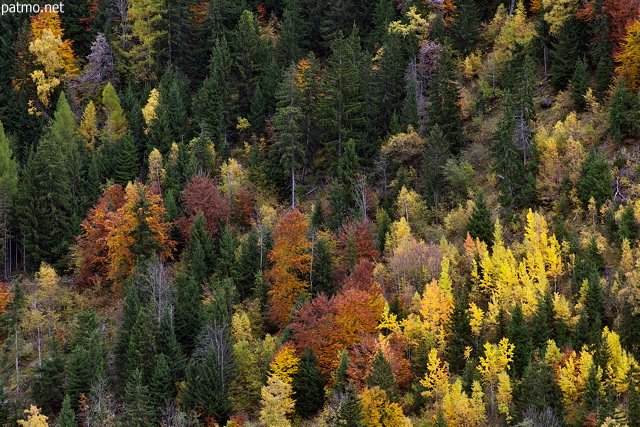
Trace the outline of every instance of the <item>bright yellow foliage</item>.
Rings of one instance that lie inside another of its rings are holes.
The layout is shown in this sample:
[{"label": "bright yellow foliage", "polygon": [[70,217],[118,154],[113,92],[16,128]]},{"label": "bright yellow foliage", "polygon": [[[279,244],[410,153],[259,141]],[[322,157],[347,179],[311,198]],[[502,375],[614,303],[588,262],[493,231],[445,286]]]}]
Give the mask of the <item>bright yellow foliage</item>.
[{"label": "bright yellow foliage", "polygon": [[97,123],[97,113],[95,105],[91,100],[83,113],[78,132],[82,138],[88,148],[93,149],[95,145],[98,134]]},{"label": "bright yellow foliage", "polygon": [[450,387],[449,391],[442,401],[442,408],[446,421],[449,426],[463,426],[476,427],[485,426],[487,421],[484,402],[483,400],[484,394],[478,381],[474,381],[472,388],[472,396],[471,398],[464,392],[460,378],[458,378]]},{"label": "bright yellow foliage", "polygon": [[387,233],[385,248],[385,252],[390,253],[405,239],[411,237],[411,229],[405,217],[403,215],[399,220],[392,223],[390,228],[391,228],[389,233]]},{"label": "bright yellow foliage", "polygon": [[151,90],[146,106],[142,108],[142,112],[146,125],[147,125],[144,131],[146,133],[148,133],[153,122],[157,117],[156,111],[159,104],[159,91],[155,88]]},{"label": "bright yellow foliage", "polygon": [[483,325],[484,313],[482,309],[477,306],[474,302],[471,302],[468,309],[470,326],[473,334],[477,336],[481,334]]},{"label": "bright yellow foliage", "polygon": [[[580,412],[580,401],[585,388],[590,369],[593,364],[593,354],[585,350],[578,352],[572,351],[565,359],[563,364],[557,369],[556,374],[557,381],[563,396],[562,400],[566,414],[566,418],[569,423],[575,422]],[[598,368],[597,376],[599,380],[602,378],[602,370]]]},{"label": "bright yellow foliage", "polygon": [[421,393],[425,398],[432,398],[437,403],[445,396],[449,388],[449,378],[448,363],[439,358],[436,349],[431,349],[428,356],[427,371],[424,377],[420,382],[421,385],[427,389]]},{"label": "bright yellow foliage", "polygon": [[47,421],[48,417],[40,413],[41,410],[37,407],[32,404],[29,409],[23,411],[27,415],[27,420],[18,420],[17,422],[20,426],[29,427],[47,427],[48,425]]},{"label": "bright yellow foliage", "polygon": [[290,427],[291,423],[287,417],[293,414],[295,402],[292,398],[292,385],[284,381],[277,375],[272,373],[267,380],[267,385],[263,386],[261,391],[262,401],[262,406],[259,417],[261,424],[267,427]]},{"label": "bright yellow foliage", "polygon": [[628,371],[635,362],[634,358],[627,351],[622,348],[619,335],[605,326],[602,332],[602,341],[606,342],[610,355],[604,368],[604,380],[605,384],[616,390],[619,394],[623,394],[627,391],[628,385]]},{"label": "bright yellow foliage", "polygon": [[377,386],[372,388],[367,388],[360,394],[362,405],[362,412],[364,425],[372,427],[403,427],[411,425],[404,416],[401,408],[398,403],[390,402],[386,392]]},{"label": "bright yellow foliage", "polygon": [[579,0],[542,0],[542,9],[547,11],[544,14],[544,19],[550,26],[550,31],[552,35],[557,35],[564,24],[567,20],[574,16],[578,9],[579,5]]},{"label": "bright yellow foliage", "polygon": [[509,342],[508,338],[504,338],[497,344],[492,344],[487,342],[484,344],[485,356],[479,358],[479,364],[478,369],[484,382],[488,384],[497,384],[499,380],[499,374],[504,371],[508,370],[513,359],[513,354],[515,346]]},{"label": "bright yellow foliage", "polygon": [[276,355],[270,365],[271,372],[287,384],[291,385],[293,381],[293,376],[297,373],[300,361],[300,357],[298,356],[294,347],[290,342],[281,348]]}]

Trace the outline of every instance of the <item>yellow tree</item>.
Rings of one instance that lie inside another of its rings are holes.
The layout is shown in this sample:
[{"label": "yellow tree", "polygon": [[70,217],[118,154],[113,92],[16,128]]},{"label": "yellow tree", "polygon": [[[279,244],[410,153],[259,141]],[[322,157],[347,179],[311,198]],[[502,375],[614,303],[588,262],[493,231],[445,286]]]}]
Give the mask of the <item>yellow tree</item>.
[{"label": "yellow tree", "polygon": [[631,91],[637,92],[640,87],[640,21],[636,21],[627,28],[627,32],[620,53],[616,56],[616,60],[621,64],[616,69],[619,75],[624,79],[627,86]]},{"label": "yellow tree", "polygon": [[395,402],[390,401],[386,392],[377,386],[372,388],[367,388],[361,393],[362,411],[364,425],[374,427],[401,427],[411,425],[405,418],[399,404]]},{"label": "yellow tree", "polygon": [[168,33],[162,24],[163,15],[165,11],[163,0],[127,0],[127,21],[128,27],[124,36],[127,49],[125,55],[129,61],[129,71],[137,81],[155,79],[155,66],[157,61],[159,42]]},{"label": "yellow tree", "polygon": [[270,369],[273,374],[277,376],[283,381],[288,384],[291,385],[293,381],[293,377],[298,371],[300,360],[300,358],[297,354],[295,348],[292,343],[287,343],[278,351],[270,365]]},{"label": "yellow tree", "polygon": [[160,95],[158,90],[155,88],[151,90],[146,106],[142,108],[142,113],[146,124],[145,133],[149,133],[150,128],[153,122],[157,117],[156,111],[159,104],[159,97]]},{"label": "yellow tree", "polygon": [[260,423],[267,427],[289,427],[292,425],[288,417],[293,414],[295,402],[292,398],[292,385],[284,381],[277,375],[272,373],[267,380],[267,385],[263,386],[261,391],[262,401],[262,406],[259,417]]},{"label": "yellow tree", "polygon": [[447,393],[449,389],[449,378],[448,363],[441,360],[438,356],[436,349],[431,349],[428,356],[427,371],[420,383],[426,390],[421,393],[424,397],[432,399],[436,405],[438,404]]},{"label": "yellow tree", "polygon": [[32,404],[29,409],[23,410],[26,416],[26,420],[18,420],[17,422],[20,426],[27,427],[47,427],[48,425],[47,421],[48,417],[40,413],[41,410],[37,407]]},{"label": "yellow tree", "polygon": [[292,308],[298,299],[301,292],[305,291],[309,286],[308,282],[300,277],[307,277],[310,269],[311,256],[309,252],[311,244],[306,234],[307,228],[307,223],[301,213],[296,209],[288,211],[281,219],[273,233],[274,241],[273,248],[267,257],[273,264],[272,268],[265,274],[270,284],[270,288],[268,292],[271,310],[270,315],[271,321],[280,328],[284,328],[289,320]]},{"label": "yellow tree", "polygon": [[91,100],[85,109],[83,113],[78,131],[82,139],[88,148],[93,149],[95,145],[98,134],[97,121],[97,113],[95,105]]},{"label": "yellow tree", "polygon": [[[499,385],[503,383],[502,387],[503,395],[505,386],[503,372],[505,373],[510,368],[510,364],[513,360],[513,356],[515,346],[509,342],[508,338],[503,338],[498,344],[484,343],[484,357],[479,357],[479,364],[477,367],[481,375],[482,380],[488,392],[489,402],[491,413],[494,414],[497,406],[500,402],[497,401]],[[501,398],[504,404],[507,400],[504,395]]]}]

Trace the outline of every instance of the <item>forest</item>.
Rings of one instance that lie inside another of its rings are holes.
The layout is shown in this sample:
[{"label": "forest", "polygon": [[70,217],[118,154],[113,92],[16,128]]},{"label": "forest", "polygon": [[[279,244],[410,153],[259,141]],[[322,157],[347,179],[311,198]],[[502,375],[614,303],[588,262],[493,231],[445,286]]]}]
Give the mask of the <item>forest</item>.
[{"label": "forest", "polygon": [[0,17],[0,426],[224,426],[231,427],[640,426],[640,282],[640,0],[66,0],[55,9],[26,0]]}]

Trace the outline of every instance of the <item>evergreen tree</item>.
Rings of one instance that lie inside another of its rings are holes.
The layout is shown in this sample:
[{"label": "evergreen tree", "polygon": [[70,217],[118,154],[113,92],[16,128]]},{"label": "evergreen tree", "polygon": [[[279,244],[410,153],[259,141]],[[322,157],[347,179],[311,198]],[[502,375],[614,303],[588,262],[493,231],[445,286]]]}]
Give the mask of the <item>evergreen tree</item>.
[{"label": "evergreen tree", "polygon": [[521,378],[525,369],[529,363],[533,350],[532,348],[531,335],[526,325],[520,303],[518,302],[513,309],[508,329],[508,334],[509,342],[514,344],[513,364],[510,372],[514,378]]},{"label": "evergreen tree", "polygon": [[591,197],[595,200],[597,209],[599,209],[605,201],[612,198],[612,179],[610,166],[602,154],[596,152],[594,148],[592,147],[581,168],[577,186],[578,196],[584,207],[588,207]]},{"label": "evergreen tree", "polygon": [[614,69],[614,65],[612,57],[613,47],[610,38],[609,28],[610,20],[609,12],[604,7],[604,0],[595,0],[593,5],[594,9],[593,17],[591,21],[591,32],[594,37],[590,47],[591,55],[596,65],[595,80],[595,84],[594,91],[600,102],[604,101],[607,95],[612,82],[612,77]]},{"label": "evergreen tree", "polygon": [[466,231],[473,239],[477,238],[486,243],[488,247],[492,246],[493,240],[494,226],[491,218],[491,214],[485,202],[483,195],[479,194],[476,198],[474,207],[466,227]]},{"label": "evergreen tree", "polygon": [[346,396],[338,411],[338,418],[336,421],[336,426],[343,427],[363,427],[362,403],[356,392],[355,386],[351,383],[350,383],[346,390]]},{"label": "evergreen tree", "polygon": [[618,238],[621,243],[625,239],[627,239],[632,247],[633,247],[638,237],[639,228],[635,218],[633,207],[629,203],[624,210],[620,220],[620,223],[618,231]]},{"label": "evergreen tree", "polygon": [[302,2],[297,0],[289,0],[284,2],[284,9],[281,22],[281,39],[278,45],[278,53],[279,62],[286,64],[298,61],[303,55],[304,45],[309,33],[309,29],[303,19]]},{"label": "evergreen tree", "polygon": [[397,385],[390,362],[385,357],[381,350],[378,350],[372,362],[371,368],[366,378],[366,383],[369,387],[373,387],[377,386],[386,392],[390,400],[395,401],[397,389]]},{"label": "evergreen tree", "polygon": [[311,219],[311,228],[316,231],[320,230],[324,223],[324,210],[322,204],[322,199],[317,199],[314,205],[312,214]]},{"label": "evergreen tree", "polygon": [[176,279],[177,295],[177,300],[175,310],[175,324],[176,336],[185,355],[190,355],[194,348],[194,341],[203,324],[204,318],[204,309],[202,304],[201,295],[202,290],[200,285],[194,279],[191,275],[183,272],[178,274]]},{"label": "evergreen tree", "polygon": [[312,282],[312,290],[314,294],[323,294],[330,298],[335,291],[335,287],[334,283],[335,279],[334,274],[333,255],[327,241],[323,238],[318,238],[313,261]]},{"label": "evergreen tree", "polygon": [[480,16],[478,12],[478,7],[475,0],[455,0],[456,6],[454,20],[451,29],[451,36],[454,47],[464,56],[472,52],[479,38],[480,20]]},{"label": "evergreen tree", "polygon": [[247,238],[241,245],[241,249],[239,259],[237,265],[237,280],[236,285],[241,298],[244,299],[250,296],[252,286],[255,282],[256,275],[260,270],[260,251],[257,232],[253,229],[251,229],[248,234]]},{"label": "evergreen tree", "polygon": [[217,273],[220,278],[228,278],[234,280],[237,275],[237,271],[236,250],[238,246],[238,242],[228,222],[224,227],[220,236],[219,243],[219,255],[216,270]]},{"label": "evergreen tree", "polygon": [[576,325],[575,330],[574,346],[579,349],[584,345],[590,345],[598,343],[600,339],[602,327],[605,326],[605,309],[603,292],[598,276],[592,276],[587,282],[587,292],[585,297],[584,308]]},{"label": "evergreen tree", "polygon": [[472,347],[472,333],[469,322],[468,306],[466,296],[462,295],[456,295],[454,299],[454,305],[449,324],[451,334],[451,338],[446,349],[447,359],[451,367],[452,372],[460,372],[466,364],[465,351],[467,347]]},{"label": "evergreen tree", "polygon": [[88,395],[90,388],[92,378],[91,363],[89,359],[87,350],[83,347],[78,346],[74,349],[67,359],[66,370],[67,384],[66,382],[65,392],[71,400],[72,407],[77,410],[79,406],[79,399],[82,394]]},{"label": "evergreen tree", "polygon": [[499,200],[503,206],[518,207],[524,207],[531,203],[535,194],[535,175],[528,166],[525,155],[515,143],[515,136],[517,128],[515,117],[517,113],[512,94],[507,93],[503,112],[503,116],[493,137],[494,142],[491,148],[495,156],[493,170],[498,174],[500,195]]},{"label": "evergreen tree", "polygon": [[604,403],[605,397],[601,390],[601,383],[598,377],[598,368],[595,363],[590,366],[585,386],[585,388],[582,400],[582,411],[585,417],[592,413],[597,415]]},{"label": "evergreen tree", "polygon": [[325,381],[321,372],[317,364],[317,358],[312,350],[309,347],[302,356],[296,373],[293,378],[292,386],[295,397],[295,412],[303,418],[309,419],[321,409],[324,403],[324,391]]},{"label": "evergreen tree", "polygon": [[632,365],[627,375],[628,380],[627,403],[628,407],[627,414],[627,420],[629,427],[636,427],[640,426],[640,373],[635,365]]},{"label": "evergreen tree", "polygon": [[58,427],[76,427],[77,423],[75,419],[75,414],[71,406],[71,400],[68,394],[64,398],[58,419]]},{"label": "evergreen tree", "polygon": [[632,136],[637,128],[638,116],[638,109],[636,103],[622,78],[618,78],[618,83],[613,95],[609,109],[609,132],[615,143],[620,144],[624,139]]},{"label": "evergreen tree", "polygon": [[42,360],[42,364],[36,368],[36,375],[32,381],[31,386],[31,394],[36,404],[43,412],[49,416],[57,413],[61,407],[64,394],[64,377],[65,371],[64,360],[61,353],[58,348],[58,345],[54,338],[52,352],[51,356]]},{"label": "evergreen tree", "polygon": [[212,415],[221,425],[227,421],[232,410],[232,406],[229,397],[229,386],[233,377],[233,363],[231,345],[226,326],[214,321],[213,326],[205,326],[198,337],[198,344],[187,367],[186,378],[186,390],[182,401],[186,408],[197,409],[202,420]]},{"label": "evergreen tree", "polygon": [[587,105],[584,97],[588,88],[588,71],[586,59],[584,58],[577,61],[571,80],[571,97],[574,104],[574,108],[578,111],[583,111]]},{"label": "evergreen tree", "polygon": [[153,369],[154,357],[156,353],[153,322],[151,314],[149,309],[145,307],[139,310],[136,317],[136,320],[129,333],[129,340],[124,357],[125,364],[122,371],[122,378],[127,380],[131,377],[133,370],[139,370],[141,374],[143,383],[146,384],[151,375]]},{"label": "evergreen tree", "polygon": [[336,394],[346,393],[348,387],[347,380],[348,375],[347,372],[349,365],[349,361],[347,349],[343,349],[340,353],[339,358],[339,363],[334,374],[333,392]]},{"label": "evergreen tree", "polygon": [[386,237],[389,233],[391,229],[391,220],[385,209],[380,209],[377,214],[377,233],[376,248],[380,253],[384,253],[386,242]]},{"label": "evergreen tree", "polygon": [[175,332],[173,316],[173,311],[169,309],[165,309],[162,314],[156,333],[155,342],[158,353],[156,357],[161,354],[165,356],[169,371],[168,380],[172,383],[179,381],[183,378],[184,374],[185,362],[184,358],[180,350],[180,346]]},{"label": "evergreen tree", "polygon": [[586,41],[586,26],[576,17],[571,17],[565,21],[557,37],[557,42],[553,44],[553,48],[550,53],[551,62],[550,67],[551,75],[549,81],[555,90],[559,91],[565,89],[570,79],[573,74],[579,59],[585,55],[587,50]]},{"label": "evergreen tree", "polygon": [[18,172],[17,163],[12,157],[12,152],[9,146],[9,140],[5,134],[2,122],[0,122],[0,262],[2,262],[4,272],[3,277],[7,278],[11,268],[11,263],[8,257],[11,234],[10,214],[13,202],[16,195],[18,179]]},{"label": "evergreen tree", "polygon": [[130,133],[127,133],[120,143],[117,144],[118,149],[114,163],[114,172],[113,176],[115,184],[119,184],[125,187],[130,182],[134,182],[139,171],[138,158],[138,151],[133,142],[133,139]]},{"label": "evergreen tree", "polygon": [[191,226],[190,233],[190,239],[185,250],[187,257],[188,267],[188,271],[197,284],[206,283],[215,270],[215,265],[216,259],[214,242],[213,238],[207,229],[206,220],[202,212],[198,212]]},{"label": "evergreen tree", "polygon": [[556,324],[554,318],[553,303],[550,292],[546,292],[543,296],[538,296],[538,299],[536,309],[532,319],[531,336],[534,349],[541,349],[545,347],[548,340],[554,338],[558,343],[558,335],[556,332]]},{"label": "evergreen tree", "polygon": [[144,384],[142,371],[136,367],[131,373],[126,382],[124,397],[125,405],[123,413],[123,421],[129,425],[137,427],[145,427],[154,425],[154,411],[149,388]]},{"label": "evergreen tree", "polygon": [[515,395],[515,399],[516,405],[520,413],[531,407],[541,411],[551,409],[556,416],[562,415],[562,392],[556,380],[553,368],[544,361],[534,356],[524,372],[521,383]]},{"label": "evergreen tree", "polygon": [[462,130],[462,124],[461,120],[459,87],[455,82],[455,70],[450,47],[444,44],[438,59],[437,65],[437,69],[428,87],[427,91],[428,103],[426,109],[427,120],[426,124],[427,130],[437,126],[442,130],[445,140],[445,145],[452,154],[458,154],[464,146],[465,142]]},{"label": "evergreen tree", "polygon": [[165,403],[171,399],[174,393],[173,390],[172,374],[167,361],[167,357],[163,354],[158,354],[155,358],[155,364],[149,383],[149,388],[150,406],[153,407],[156,413],[163,407]]}]

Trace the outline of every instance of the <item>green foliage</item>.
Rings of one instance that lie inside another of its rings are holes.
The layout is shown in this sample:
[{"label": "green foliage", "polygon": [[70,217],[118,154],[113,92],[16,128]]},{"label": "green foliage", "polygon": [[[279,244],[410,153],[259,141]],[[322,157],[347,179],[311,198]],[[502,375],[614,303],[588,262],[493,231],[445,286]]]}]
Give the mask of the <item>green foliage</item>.
[{"label": "green foliage", "polygon": [[338,418],[336,421],[336,426],[343,427],[363,427],[362,405],[361,400],[356,393],[356,390],[354,385],[350,383],[346,390],[345,398],[338,411]]},{"label": "green foliage", "polygon": [[56,413],[60,410],[62,404],[64,388],[65,366],[63,357],[58,348],[57,342],[53,342],[54,347],[51,356],[42,360],[42,364],[36,368],[36,375],[31,384],[31,395],[39,408],[46,414],[50,416]]},{"label": "green foliage", "polygon": [[638,237],[639,227],[636,221],[633,208],[630,204],[626,206],[621,217],[618,232],[618,238],[621,243],[625,239],[627,239],[632,247],[633,247]]},{"label": "green foliage", "polygon": [[175,312],[175,326],[176,336],[185,355],[190,355],[194,348],[194,342],[203,324],[204,318],[204,309],[202,303],[201,296],[202,288],[195,280],[192,275],[182,272],[176,277],[177,297]]},{"label": "green foliage", "polygon": [[575,17],[571,17],[565,21],[557,37],[557,42],[553,44],[553,48],[550,53],[551,61],[550,67],[551,75],[549,81],[555,90],[561,90],[565,89],[575,71],[577,62],[586,54],[586,37],[585,26]]},{"label": "green foliage", "polygon": [[533,351],[531,338],[531,334],[525,322],[521,305],[517,302],[511,314],[511,319],[508,328],[508,334],[509,342],[514,344],[513,364],[510,373],[514,378],[521,378],[526,368],[529,364],[531,356]]},{"label": "green foliage", "polygon": [[517,408],[522,412],[530,408],[533,408],[539,411],[543,411],[549,408],[557,415],[562,414],[562,392],[554,377],[554,371],[552,367],[538,357],[534,356],[524,372],[520,386],[517,390],[515,398]]},{"label": "green foliage", "polygon": [[61,408],[60,413],[58,419],[58,426],[63,427],[76,427],[77,423],[75,419],[75,414],[71,406],[71,400],[69,395],[65,395]]},{"label": "green foliage", "polygon": [[312,350],[309,347],[302,356],[296,374],[294,374],[292,386],[295,399],[295,412],[303,418],[309,419],[321,409],[324,403],[324,391],[325,381],[321,372],[317,364],[317,358]]},{"label": "green foliage", "polygon": [[123,422],[136,427],[149,427],[154,425],[154,412],[152,400],[149,389],[143,382],[143,375],[141,370],[136,367],[131,373],[126,383],[124,397],[125,404],[123,414]]},{"label": "green foliage", "polygon": [[323,294],[328,297],[332,296],[335,291],[334,262],[333,254],[326,239],[320,238],[317,242],[314,255],[312,267],[312,290],[314,294]]},{"label": "green foliage", "polygon": [[586,60],[583,58],[577,61],[571,80],[571,97],[574,104],[574,108],[578,111],[583,111],[586,106],[586,102],[584,96],[586,94],[588,87],[588,72]]},{"label": "green foliage", "polygon": [[491,217],[491,213],[488,208],[482,194],[479,194],[476,198],[474,207],[466,227],[466,230],[472,238],[479,239],[487,244],[489,247],[492,246],[493,240],[494,226]]},{"label": "green foliage", "polygon": [[395,401],[397,390],[397,385],[391,364],[381,351],[379,349],[372,362],[370,370],[365,379],[368,386],[372,388],[377,386],[386,392],[390,400]]},{"label": "green foliage", "polygon": [[579,179],[576,186],[578,191],[578,196],[584,207],[587,207],[592,197],[595,200],[597,209],[607,200],[612,198],[612,179],[610,166],[602,154],[597,153],[593,147],[589,153],[580,170]]},{"label": "green foliage", "polygon": [[628,89],[623,79],[619,78],[618,83],[613,95],[609,109],[609,115],[608,119],[609,127],[609,132],[615,143],[620,144],[625,139],[631,137],[637,128],[638,118],[638,113],[637,100],[634,102],[632,94]]}]

